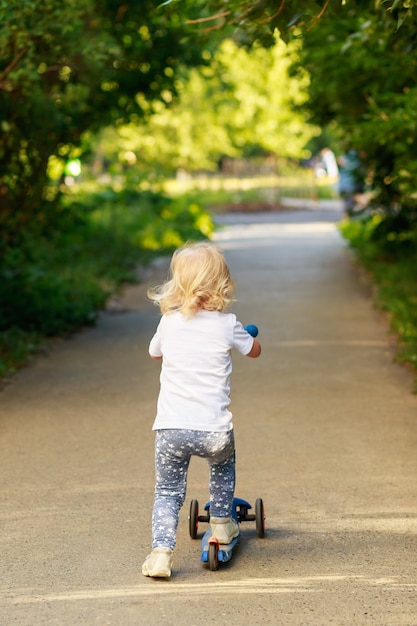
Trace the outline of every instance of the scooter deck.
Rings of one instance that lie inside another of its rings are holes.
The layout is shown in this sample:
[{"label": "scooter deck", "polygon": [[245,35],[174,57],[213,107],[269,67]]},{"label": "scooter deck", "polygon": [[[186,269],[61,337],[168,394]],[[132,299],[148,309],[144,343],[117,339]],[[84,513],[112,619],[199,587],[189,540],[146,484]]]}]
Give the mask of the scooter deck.
[{"label": "scooter deck", "polygon": [[[231,543],[227,544],[219,544],[218,555],[218,560],[221,562],[225,562],[229,561],[232,557],[233,550],[239,541],[240,539],[240,532],[237,537],[233,539]],[[209,541],[211,537],[211,529],[209,528],[203,536],[202,541],[201,562],[207,563],[209,560]]]}]

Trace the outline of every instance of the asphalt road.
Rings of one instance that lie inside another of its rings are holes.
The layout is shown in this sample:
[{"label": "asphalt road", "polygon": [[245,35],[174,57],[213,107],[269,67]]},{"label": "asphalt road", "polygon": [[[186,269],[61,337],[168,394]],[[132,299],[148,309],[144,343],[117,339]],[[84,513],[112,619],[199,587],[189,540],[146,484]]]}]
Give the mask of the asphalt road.
[{"label": "asphalt road", "polygon": [[[417,625],[417,402],[410,373],[393,362],[394,351],[383,316],[373,309],[370,290],[355,268],[335,225],[337,211],[310,210],[223,218],[228,223],[215,237],[224,250],[237,283],[236,313],[243,323],[257,323],[264,352],[257,361],[234,355],[232,397],[238,456],[237,495],[253,503],[258,496],[264,498],[268,534],[259,540],[253,523],[242,524],[242,539],[232,561],[213,573],[199,562],[200,543],[188,537],[188,507],[191,497],[206,503],[208,473],[204,461],[194,460],[190,469],[187,502],[182,512],[172,579],[164,582],[141,576],[141,564],[150,546],[150,519],[153,496],[153,420],[158,387],[159,365],[147,357],[147,346],[158,320],[158,312],[145,298],[146,284],[128,290],[123,299],[124,312],[102,314],[98,326],[56,343],[49,354],[21,371],[0,394],[0,521],[0,626],[147,625],[153,626],[242,625]],[[163,261],[147,279],[156,282],[166,268]]]}]

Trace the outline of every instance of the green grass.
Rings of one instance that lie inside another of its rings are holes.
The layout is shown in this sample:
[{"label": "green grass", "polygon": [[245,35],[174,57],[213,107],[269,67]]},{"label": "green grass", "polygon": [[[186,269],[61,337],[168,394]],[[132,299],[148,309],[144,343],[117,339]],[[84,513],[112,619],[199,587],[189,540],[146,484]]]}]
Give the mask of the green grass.
[{"label": "green grass", "polygon": [[383,223],[381,216],[375,215],[362,220],[345,220],[341,225],[341,232],[350,244],[362,266],[369,272],[376,289],[376,303],[378,307],[388,313],[392,332],[396,335],[398,342],[397,361],[411,367],[416,374],[415,383],[417,392],[417,245],[417,231],[415,227],[403,232],[389,231],[381,235]]}]

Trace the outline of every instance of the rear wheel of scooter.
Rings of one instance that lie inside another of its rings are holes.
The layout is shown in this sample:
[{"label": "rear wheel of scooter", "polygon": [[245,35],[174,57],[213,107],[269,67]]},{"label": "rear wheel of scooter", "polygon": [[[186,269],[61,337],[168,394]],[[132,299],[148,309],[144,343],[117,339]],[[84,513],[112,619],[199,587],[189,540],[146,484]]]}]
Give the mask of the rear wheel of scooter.
[{"label": "rear wheel of scooter", "polygon": [[198,529],[199,505],[197,499],[191,500],[189,518],[189,531],[191,539],[197,539]]},{"label": "rear wheel of scooter", "polygon": [[209,567],[211,571],[215,571],[218,570],[219,565],[218,554],[218,545],[215,543],[211,543],[209,544],[208,555],[208,559]]},{"label": "rear wheel of scooter", "polygon": [[255,512],[256,530],[258,538],[263,538],[265,534],[265,515],[263,502],[262,498],[258,498],[255,503]]}]

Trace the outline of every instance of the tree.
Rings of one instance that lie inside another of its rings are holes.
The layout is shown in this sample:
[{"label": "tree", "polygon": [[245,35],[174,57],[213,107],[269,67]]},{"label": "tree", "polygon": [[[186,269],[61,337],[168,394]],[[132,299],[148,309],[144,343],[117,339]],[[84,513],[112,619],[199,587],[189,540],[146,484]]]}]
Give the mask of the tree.
[{"label": "tree", "polygon": [[261,153],[272,153],[285,158],[301,158],[306,144],[317,129],[306,123],[305,115],[293,109],[305,101],[308,81],[306,74],[291,79],[288,75],[288,67],[297,54],[294,44],[290,53],[283,42],[279,41],[269,49],[256,45],[249,50],[238,48],[232,40],[226,39],[211,56],[206,49],[207,66],[190,69],[177,78],[178,97],[165,105],[161,104],[145,124],[134,124],[108,129],[101,135],[99,150],[114,160],[118,158],[133,159],[136,168],[160,170],[171,176],[179,167],[188,170],[217,169],[220,159],[225,156],[238,157]]},{"label": "tree", "polygon": [[[283,40],[289,40],[295,28],[300,28],[305,31],[314,27],[324,15],[340,16],[346,8],[361,11],[366,11],[374,8],[395,14],[398,28],[409,17],[413,15],[413,10],[416,4],[415,0],[277,0],[232,0],[225,4],[223,0],[198,0],[189,6],[186,12],[189,24],[195,25],[203,32],[220,30],[229,27],[234,28],[234,36],[242,41],[250,44],[256,40],[268,46],[272,43],[271,33],[278,30]],[[167,0],[163,6],[178,6],[180,0]]]},{"label": "tree", "polygon": [[198,63],[201,59],[199,46],[186,38],[187,30],[177,10],[158,11],[150,0],[134,1],[105,0],[101,2],[69,0],[64,3],[54,0],[0,0],[0,125],[2,133],[0,140],[0,224],[5,244],[17,238],[24,229],[44,227],[56,215],[47,209],[53,199],[47,188],[47,170],[50,157],[54,155],[63,162],[79,148],[83,132],[87,129],[96,129],[108,123],[118,124],[143,117],[145,100],[157,100],[165,91],[175,92],[175,73],[178,63]]},{"label": "tree", "polygon": [[417,129],[417,54],[416,47],[417,18],[411,14],[397,31],[398,16],[393,12],[388,12],[381,6],[360,11],[348,5],[341,19],[325,16],[315,27],[302,35],[302,51],[298,67],[309,72],[311,78],[307,105],[315,122],[323,126],[331,122],[336,122],[341,137],[345,143],[361,152],[375,193],[373,203],[388,214],[397,213],[400,207],[414,220],[417,165],[414,155],[414,146]]},{"label": "tree", "polygon": [[[315,60],[323,50],[318,33],[327,28],[339,33],[346,19],[353,29],[347,33],[349,64],[361,57],[361,40],[369,54],[364,59],[372,88],[367,95],[367,107],[350,118],[350,125],[359,128],[369,115],[376,122],[365,127],[361,137],[391,135],[390,145],[398,145],[393,156],[388,150],[383,163],[374,160],[375,182],[383,188],[379,181],[397,180],[396,171],[410,160],[409,139],[414,123],[414,87],[411,76],[400,62],[404,51],[413,50],[415,27],[414,0],[397,0],[370,2],[362,0],[325,0],[321,2],[308,0],[258,0],[254,2],[211,0],[207,1],[169,0],[157,6],[152,1],[88,0],[69,0],[64,4],[55,0],[0,0],[0,128],[0,226],[6,243],[19,236],[23,228],[43,228],[57,217],[50,209],[54,195],[47,185],[47,169],[52,155],[64,162],[79,150],[83,134],[87,129],[94,130],[110,123],[116,126],[142,119],[149,102],[167,101],[175,95],[177,74],[180,65],[204,64],[202,53],[225,37],[232,36],[236,43],[250,48],[256,40],[266,47],[273,45],[276,29],[285,40],[301,32],[306,43],[304,60],[313,76],[311,99],[314,103],[314,87],[323,77]],[[378,45],[393,72],[377,74],[382,77],[379,88],[372,73],[380,62],[372,64],[373,49],[365,41]],[[414,171],[406,168],[395,190],[396,195],[408,190]],[[346,49],[335,44],[337,63],[345,67]],[[332,112],[335,119],[343,129],[347,117],[340,110]],[[392,96],[398,115],[388,114],[387,104]],[[355,95],[355,83],[352,78],[350,95]],[[323,115],[315,109],[316,119],[320,121]],[[371,27],[366,27],[366,15],[372,21]]]},{"label": "tree", "polygon": [[332,124],[343,141],[361,151],[375,192],[373,203],[389,217],[397,214],[401,208],[404,219],[395,221],[397,227],[399,222],[406,226],[417,222],[415,181],[417,173],[414,146],[417,129],[417,53],[417,20],[414,0],[343,0],[293,0],[245,2],[234,0],[226,5],[219,0],[209,0],[204,9],[205,13],[201,18],[191,15],[189,21],[200,29],[217,29],[226,26],[235,28],[234,38],[250,45],[257,40],[269,46],[268,33],[276,31],[286,40],[299,39],[303,50],[295,66],[300,72],[307,70],[311,78],[308,90],[309,97],[305,104],[314,122],[323,127]]}]

